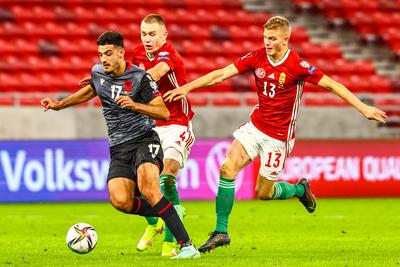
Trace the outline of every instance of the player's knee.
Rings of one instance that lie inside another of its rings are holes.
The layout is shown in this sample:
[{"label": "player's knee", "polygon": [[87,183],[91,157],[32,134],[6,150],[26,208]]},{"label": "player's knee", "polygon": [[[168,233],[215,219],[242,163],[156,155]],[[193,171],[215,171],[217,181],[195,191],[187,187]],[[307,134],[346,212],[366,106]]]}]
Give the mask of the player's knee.
[{"label": "player's knee", "polygon": [[159,188],[144,188],[141,193],[148,202],[152,205],[156,204],[162,198],[162,194]]},{"label": "player's knee", "polygon": [[163,174],[169,174],[174,176],[175,177],[176,177],[181,166],[178,160],[179,157],[181,162],[182,158],[181,154],[179,154],[179,152],[174,149],[171,148],[166,150],[166,157],[170,156],[172,158],[166,158],[164,159],[164,163]]},{"label": "player's knee", "polygon": [[228,178],[235,177],[237,173],[234,166],[232,163],[225,161],[221,167],[220,171],[220,175],[223,177],[230,177]]},{"label": "player's knee", "polygon": [[122,194],[114,194],[116,195],[111,195],[110,200],[113,207],[125,213],[129,213],[131,211],[132,207],[132,200],[131,200],[126,196],[125,196]]}]

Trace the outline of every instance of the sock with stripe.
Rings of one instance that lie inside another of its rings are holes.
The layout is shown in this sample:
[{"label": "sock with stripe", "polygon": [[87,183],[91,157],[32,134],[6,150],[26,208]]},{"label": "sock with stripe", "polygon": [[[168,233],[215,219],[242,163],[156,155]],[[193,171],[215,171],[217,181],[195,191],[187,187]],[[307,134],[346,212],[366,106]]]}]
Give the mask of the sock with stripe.
[{"label": "sock with stripe", "polygon": [[166,226],[168,227],[179,244],[186,244],[190,245],[191,242],[184,226],[171,202],[164,197],[160,198],[162,199],[152,207],[146,200],[136,196],[133,200],[133,207],[130,213],[135,214],[142,216],[157,216],[162,218]]},{"label": "sock with stripe", "polygon": [[[168,174],[164,174],[160,176],[160,184],[161,190],[164,196],[174,205],[179,205],[180,203],[179,195],[177,190],[176,183],[176,178],[172,175]],[[167,226],[165,230],[164,242],[175,242],[174,237],[168,227]]]},{"label": "sock with stripe", "polygon": [[[176,178],[172,175],[166,174],[164,174],[160,176],[160,184],[161,190],[163,194],[168,200],[172,202],[173,205],[177,205],[180,204],[180,201],[178,192],[176,186]],[[164,241],[171,242],[173,242],[173,236],[171,232],[170,232],[167,227]],[[146,217],[146,219],[149,225],[156,225],[158,221],[158,217]]]},{"label": "sock with stripe", "polygon": [[173,205],[179,205],[180,203],[179,195],[177,190],[176,183],[176,178],[172,175],[168,174],[164,174],[160,176],[160,184],[161,190],[163,194],[168,200],[172,202]]},{"label": "sock with stripe", "polygon": [[154,217],[159,216],[152,206],[148,203],[146,199],[139,197],[135,197],[134,196],[132,209],[130,213],[132,214],[136,214],[142,216],[150,216]]},{"label": "sock with stripe", "polygon": [[190,240],[187,232],[174,207],[170,201],[169,202],[164,196],[153,208],[156,210],[160,217],[164,220],[165,224],[171,232],[179,244],[183,244],[190,245]]},{"label": "sock with stripe", "polygon": [[229,179],[220,177],[218,190],[216,198],[216,210],[217,220],[216,227],[215,231],[226,233],[227,231],[228,221],[230,213],[231,213],[234,201],[235,189],[235,184],[233,179]]},{"label": "sock with stripe", "polygon": [[[149,225],[153,225],[154,226],[156,225],[158,221],[158,217],[145,217]],[[144,199],[144,197],[142,196],[139,198]]]},{"label": "sock with stripe", "polygon": [[292,184],[285,182],[276,182],[274,185],[274,192],[272,198],[275,199],[282,199],[280,200],[288,199],[294,196],[299,197],[303,196],[305,190],[303,186],[299,184]]}]

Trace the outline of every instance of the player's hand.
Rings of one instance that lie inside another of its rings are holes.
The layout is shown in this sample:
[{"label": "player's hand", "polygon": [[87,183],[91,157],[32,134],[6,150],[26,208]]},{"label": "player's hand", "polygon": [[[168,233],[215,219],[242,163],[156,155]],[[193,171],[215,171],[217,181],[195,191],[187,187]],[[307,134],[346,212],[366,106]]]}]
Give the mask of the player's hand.
[{"label": "player's hand", "polygon": [[119,96],[116,100],[116,102],[121,108],[125,109],[128,108],[133,110],[134,112],[136,109],[136,104],[129,96],[121,95],[123,96]]},{"label": "player's hand", "polygon": [[385,112],[375,107],[366,105],[366,106],[361,112],[367,119],[371,120],[375,120],[380,122],[385,123],[385,118],[386,120],[387,116]]},{"label": "player's hand", "polygon": [[84,77],[80,82],[79,80],[78,85],[82,86],[83,87],[88,86],[86,85],[90,85],[91,81],[92,81],[90,76],[86,76],[88,77]]},{"label": "player's hand", "polygon": [[168,91],[163,95],[163,98],[165,102],[170,102],[179,100],[185,97],[189,92],[190,91],[183,89],[185,88],[176,88],[176,89]]},{"label": "player's hand", "polygon": [[45,112],[49,110],[50,109],[56,110],[60,110],[61,109],[60,102],[48,97],[45,98],[41,100],[41,105],[44,109]]}]

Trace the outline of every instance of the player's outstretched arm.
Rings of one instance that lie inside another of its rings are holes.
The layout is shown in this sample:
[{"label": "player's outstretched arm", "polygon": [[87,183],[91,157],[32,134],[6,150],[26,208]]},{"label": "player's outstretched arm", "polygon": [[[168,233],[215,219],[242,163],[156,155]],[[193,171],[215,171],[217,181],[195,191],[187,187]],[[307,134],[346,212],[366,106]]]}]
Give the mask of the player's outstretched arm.
[{"label": "player's outstretched arm", "polygon": [[165,74],[169,72],[170,68],[168,64],[164,62],[161,62],[157,64],[152,68],[148,70],[147,71],[147,72],[156,82],[160,80]]},{"label": "player's outstretched arm", "polygon": [[375,120],[384,123],[387,117],[385,112],[379,109],[372,106],[367,105],[363,103],[352,93],[343,85],[341,83],[337,82],[326,75],[324,75],[321,79],[317,85],[321,87],[331,91],[353,106],[354,107],[369,120]]},{"label": "player's outstretched arm", "polygon": [[91,99],[97,95],[96,91],[89,85],[82,88],[73,94],[59,101],[53,99],[49,97],[47,97],[41,100],[41,104],[44,109],[44,111],[48,111],[50,109],[58,111],[59,110],[87,101]]},{"label": "player's outstretched arm", "polygon": [[164,100],[169,102],[178,100],[184,98],[190,91],[211,86],[219,83],[229,78],[239,74],[239,72],[234,64],[231,64],[226,67],[222,69],[218,69],[211,72],[197,79],[193,80],[193,81],[178,88],[167,92],[163,95]]},{"label": "player's outstretched arm", "polygon": [[132,110],[133,111],[142,113],[148,116],[153,119],[158,120],[162,120],[166,121],[170,118],[170,114],[161,96],[156,97],[147,104],[143,104],[141,103],[135,102],[128,96],[121,96],[117,98],[116,103],[122,108],[128,108]]}]

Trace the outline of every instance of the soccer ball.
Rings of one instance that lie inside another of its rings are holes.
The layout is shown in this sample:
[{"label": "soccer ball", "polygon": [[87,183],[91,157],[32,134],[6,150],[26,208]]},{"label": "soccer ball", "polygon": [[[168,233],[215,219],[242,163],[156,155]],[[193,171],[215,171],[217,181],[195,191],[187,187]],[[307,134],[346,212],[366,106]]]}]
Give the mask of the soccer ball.
[{"label": "soccer ball", "polygon": [[97,243],[97,239],[98,239],[96,230],[90,225],[86,223],[77,223],[70,227],[67,233],[66,237],[66,241],[68,248],[75,252],[80,254],[84,254],[88,253],[94,249]]}]

